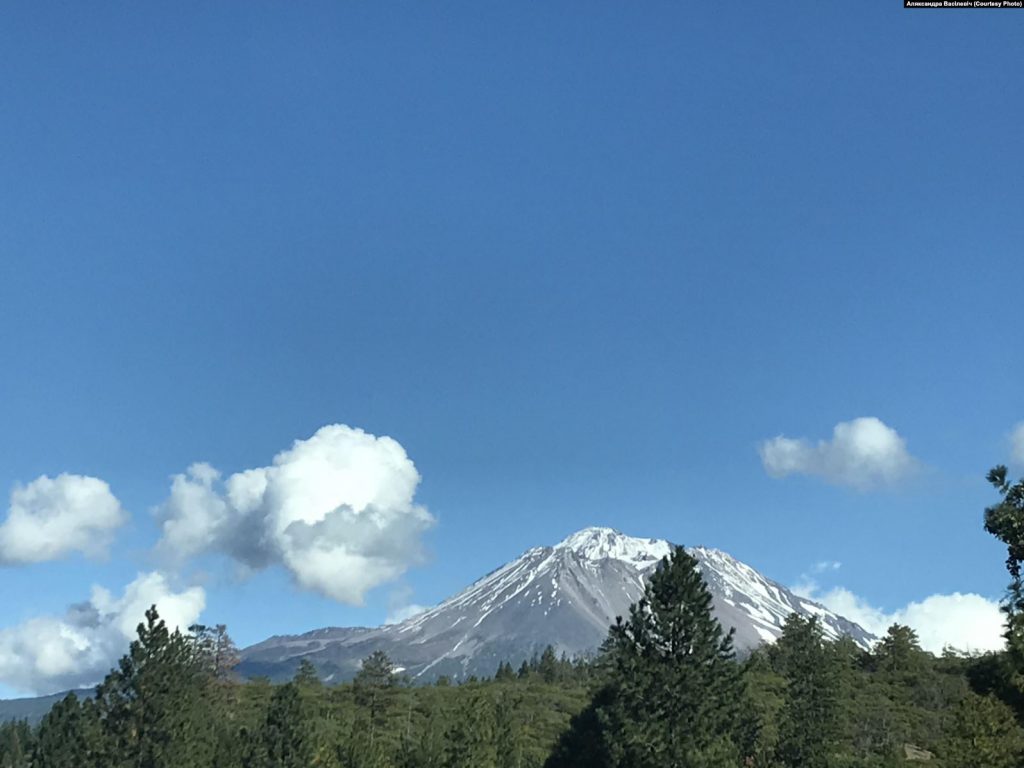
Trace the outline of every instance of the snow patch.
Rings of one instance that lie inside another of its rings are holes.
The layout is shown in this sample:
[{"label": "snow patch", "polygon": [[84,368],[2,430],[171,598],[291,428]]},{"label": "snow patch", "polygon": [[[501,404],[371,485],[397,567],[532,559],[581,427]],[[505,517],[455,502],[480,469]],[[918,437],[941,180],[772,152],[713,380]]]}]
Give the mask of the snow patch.
[{"label": "snow patch", "polygon": [[611,528],[591,527],[574,533],[555,546],[555,550],[569,550],[585,560],[594,561],[613,559],[633,564],[649,564],[657,562],[671,553],[672,547],[667,541],[655,539],[643,539],[627,536]]}]

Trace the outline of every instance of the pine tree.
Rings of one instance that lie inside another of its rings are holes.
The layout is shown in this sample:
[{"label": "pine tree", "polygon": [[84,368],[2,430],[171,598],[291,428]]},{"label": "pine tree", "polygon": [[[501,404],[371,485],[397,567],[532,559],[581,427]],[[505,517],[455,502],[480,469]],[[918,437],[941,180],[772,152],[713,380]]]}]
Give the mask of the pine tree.
[{"label": "pine tree", "polygon": [[985,530],[1003,542],[1007,548],[1006,566],[1011,578],[1003,608],[1007,618],[1005,636],[1007,643],[1007,651],[1014,669],[1012,683],[1019,692],[1024,692],[1024,576],[1021,571],[1024,566],[1024,478],[1013,485],[1007,479],[1008,469],[1000,464],[988,473],[987,480],[1002,494],[1001,502],[985,510]]},{"label": "pine tree", "polygon": [[604,646],[604,665],[608,678],[607,702],[599,711],[612,766],[627,768],[684,768],[734,766],[740,763],[738,740],[744,725],[739,707],[743,696],[743,683],[733,653],[731,632],[726,635],[712,613],[712,597],[700,574],[698,562],[680,546],[664,559],[647,584],[642,598],[631,608],[628,620],[617,619]]},{"label": "pine tree", "polygon": [[206,710],[209,701],[205,694],[209,676],[193,643],[176,630],[171,633],[153,606],[146,613],[146,621],[138,626],[138,639],[131,644],[128,652],[97,689],[96,707],[103,726],[106,744],[114,760],[113,765],[137,768],[187,768],[207,762],[213,745],[213,719]]},{"label": "pine tree", "polygon": [[507,681],[515,679],[515,674],[509,662],[503,660],[499,665],[494,678],[497,681]]},{"label": "pine tree", "polygon": [[414,721],[419,724],[403,745],[403,753],[398,764],[401,768],[443,768],[446,764],[446,754],[447,708],[445,704],[448,692],[424,688],[418,690],[415,699]]},{"label": "pine tree", "polygon": [[1017,768],[1024,763],[1024,733],[1008,707],[991,696],[983,697],[972,693],[967,695],[953,713],[942,755],[943,761],[942,765],[949,768]]},{"label": "pine tree", "polygon": [[[528,758],[526,754],[529,735],[524,715],[524,701],[521,693],[514,691],[504,691],[494,700],[494,737],[497,768],[523,768]],[[511,666],[508,672],[511,676]]]},{"label": "pine tree", "polygon": [[612,768],[612,757],[609,752],[605,730],[608,709],[614,704],[614,692],[612,686],[607,685],[598,689],[591,701],[582,711],[572,717],[568,728],[561,733],[548,758],[544,764],[544,768]]},{"label": "pine tree", "polygon": [[296,672],[292,680],[299,689],[316,689],[321,686],[321,682],[315,666],[307,659],[303,658],[300,661]]},{"label": "pine tree", "polygon": [[385,652],[377,650],[365,659],[353,682],[353,695],[358,711],[350,746],[357,766],[374,766],[383,765],[387,756],[394,748],[394,734],[389,734],[389,723],[395,702],[396,682],[393,665]]},{"label": "pine tree", "polygon": [[907,625],[893,624],[882,639],[876,645],[873,655],[876,668],[894,682],[906,680],[913,682],[928,666],[929,655],[921,649],[916,632]]},{"label": "pine tree", "polygon": [[219,624],[212,627],[200,624],[194,624],[189,627],[189,640],[192,644],[197,655],[212,676],[220,681],[230,679],[233,670],[240,660],[237,647],[227,631],[226,625]]},{"label": "pine tree", "polygon": [[549,644],[544,650],[537,664],[537,670],[542,680],[546,683],[555,683],[559,676],[559,664],[553,647]]},{"label": "pine tree", "polygon": [[780,721],[777,755],[780,764],[793,768],[825,768],[829,763],[829,758],[840,730],[840,713],[837,696],[838,672],[835,658],[824,645],[821,628],[816,617],[806,619],[794,613],[787,618],[780,637],[772,650],[773,666],[786,682]]},{"label": "pine tree", "polygon": [[94,763],[88,747],[89,741],[85,719],[80,702],[74,693],[70,693],[67,697],[56,703],[43,719],[39,726],[32,764],[34,768],[87,768]]},{"label": "pine tree", "polygon": [[495,719],[493,702],[475,687],[466,686],[467,695],[462,696],[459,704],[451,719],[446,735],[447,756],[446,767],[451,768],[497,768],[497,756],[495,736]]},{"label": "pine tree", "polygon": [[742,739],[746,747],[745,754],[752,759],[752,765],[761,766],[773,764],[779,741],[779,723],[784,702],[786,680],[773,669],[768,648],[763,646],[750,654],[743,667],[743,676],[747,682],[744,706],[751,718],[745,723],[749,730]]},{"label": "pine tree", "polygon": [[33,749],[32,731],[24,721],[0,723],[0,768],[29,768],[30,764],[29,760]]},{"label": "pine tree", "polygon": [[262,751],[266,768],[307,768],[310,764],[311,746],[298,685],[292,682],[277,687],[271,699],[262,733]]}]

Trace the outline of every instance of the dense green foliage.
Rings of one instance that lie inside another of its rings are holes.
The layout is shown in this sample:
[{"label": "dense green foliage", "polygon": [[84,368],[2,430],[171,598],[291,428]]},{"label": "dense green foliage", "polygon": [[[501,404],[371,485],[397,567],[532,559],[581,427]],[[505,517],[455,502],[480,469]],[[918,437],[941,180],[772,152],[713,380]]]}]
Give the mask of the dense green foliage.
[{"label": "dense green foliage", "polygon": [[310,665],[303,665],[293,682],[276,686],[260,680],[242,683],[218,679],[189,638],[168,631],[152,612],[120,666],[99,687],[96,700],[65,699],[33,730],[23,723],[0,726],[0,768],[274,768],[320,766],[343,768],[550,768],[636,766],[886,766],[904,764],[906,754],[931,755],[929,764],[946,768],[1021,765],[1024,735],[1013,709],[993,695],[972,692],[970,679],[988,680],[985,670],[997,657],[933,656],[921,650],[909,628],[895,626],[870,654],[848,641],[824,642],[816,622],[790,617],[781,640],[740,662],[732,660],[728,638],[702,614],[686,617],[666,603],[638,609],[611,632],[604,656],[596,664],[573,664],[545,653],[516,674],[506,664],[493,680],[414,687],[393,672],[384,654],[371,655],[352,684],[323,686]]},{"label": "dense green foliage", "polygon": [[988,474],[988,480],[998,490],[1002,497],[999,503],[987,509],[985,513],[985,529],[1007,546],[1006,566],[1011,578],[1003,608],[1007,616],[1006,637],[1011,676],[1010,682],[1019,695],[1024,695],[1024,577],[1021,570],[1024,565],[1024,478],[1013,485],[1007,479],[1007,467],[998,465]]},{"label": "dense green foliage", "polygon": [[730,643],[710,614],[710,602],[692,559],[679,549],[660,568],[629,617],[613,626],[595,673],[594,698],[559,739],[546,768],[666,768],[764,766],[775,768],[880,768],[921,761],[940,768],[1024,766],[1024,733],[1019,720],[1024,713],[996,697],[992,683],[1005,667],[1006,654],[967,656],[949,652],[938,658],[922,650],[912,629],[895,624],[870,653],[848,639],[826,642],[817,620],[791,615],[778,642],[762,648],[740,663],[731,660]]},{"label": "dense green foliage", "polygon": [[986,511],[985,528],[1007,545],[1011,583],[1005,604],[1007,651],[970,657],[949,651],[938,657],[922,650],[912,629],[895,624],[869,653],[847,639],[827,642],[817,621],[791,615],[778,642],[739,660],[711,611],[711,598],[694,559],[679,547],[663,561],[627,618],[616,621],[597,660],[572,663],[549,648],[517,669],[502,662],[493,680],[414,686],[397,674],[383,652],[370,655],[352,683],[326,687],[308,662],[301,663],[293,681],[277,687],[262,679],[241,683],[230,677],[237,655],[224,627],[193,626],[188,634],[169,631],[152,608],[127,653],[88,700],[71,695],[56,704],[35,730],[23,722],[0,725],[0,768],[528,768],[876,768],[921,763],[941,768],[1014,768],[1024,765],[1024,584],[1024,483],[1009,484],[1002,466],[989,473],[1003,500]]},{"label": "dense green foliage", "polygon": [[413,686],[394,672],[386,655],[373,653],[353,682],[334,687],[321,684],[312,665],[302,664],[293,682],[275,686],[259,679],[245,683],[218,678],[207,651],[194,637],[169,631],[151,610],[128,654],[98,688],[96,700],[81,700],[72,694],[57,704],[35,730],[21,722],[0,725],[0,768],[306,768],[313,766],[348,768],[459,766],[478,768],[523,768],[542,766],[559,735],[587,702],[591,669],[545,653],[525,665],[521,676],[507,670],[504,679],[454,685],[443,679],[433,686]]},{"label": "dense green foliage", "polygon": [[598,671],[601,686],[589,711],[562,742],[549,764],[553,766],[602,765],[642,768],[685,768],[715,765],[739,765],[740,755],[746,752],[742,670],[734,659],[731,634],[725,635],[711,613],[712,598],[700,574],[697,561],[679,546],[648,581],[644,595],[631,609],[628,620],[619,619],[611,628]]}]

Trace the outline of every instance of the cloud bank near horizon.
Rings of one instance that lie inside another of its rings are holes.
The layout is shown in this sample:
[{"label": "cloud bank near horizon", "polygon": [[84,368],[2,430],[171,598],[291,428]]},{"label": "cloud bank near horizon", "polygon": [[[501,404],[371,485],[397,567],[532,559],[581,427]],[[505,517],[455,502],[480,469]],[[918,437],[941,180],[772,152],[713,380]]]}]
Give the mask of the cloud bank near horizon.
[{"label": "cloud bank near horizon", "polygon": [[862,417],[835,425],[831,439],[812,442],[805,438],[790,438],[782,435],[763,441],[757,448],[764,468],[771,477],[780,478],[796,474],[816,476],[836,485],[848,486],[864,491],[890,486],[912,474],[920,463],[908,452],[904,439],[893,429],[876,417]]},{"label": "cloud bank near horizon", "polygon": [[275,564],[286,568],[299,585],[342,603],[361,605],[368,590],[399,578],[409,567],[423,562],[422,536],[436,521],[424,507],[414,502],[420,474],[402,446],[390,437],[378,437],[348,425],[336,424],[323,427],[307,440],[296,440],[292,447],[275,456],[271,465],[240,471],[222,480],[219,472],[208,464],[198,462],[173,479],[170,496],[157,511],[163,529],[158,551],[179,561],[207,552],[222,552],[246,568],[261,569]]},{"label": "cloud bank near horizon", "polygon": [[1005,618],[997,602],[972,593],[935,594],[892,611],[887,611],[872,605],[866,600],[843,587],[836,587],[822,591],[814,580],[807,579],[792,588],[794,593],[822,604],[832,611],[856,623],[878,637],[882,637],[893,624],[909,625],[917,634],[922,648],[937,655],[947,647],[964,652],[980,652],[1002,650],[1005,646],[1003,635]]},{"label": "cloud bank near horizon", "polygon": [[92,685],[99,682],[125,652],[148,608],[155,604],[161,617],[169,627],[184,630],[197,620],[205,606],[205,591],[198,586],[175,592],[164,575],[158,572],[141,573],[117,597],[102,587],[94,586],[87,601],[70,606],[63,617],[47,616],[32,618],[16,626],[0,630],[0,682],[24,692],[40,695]]}]

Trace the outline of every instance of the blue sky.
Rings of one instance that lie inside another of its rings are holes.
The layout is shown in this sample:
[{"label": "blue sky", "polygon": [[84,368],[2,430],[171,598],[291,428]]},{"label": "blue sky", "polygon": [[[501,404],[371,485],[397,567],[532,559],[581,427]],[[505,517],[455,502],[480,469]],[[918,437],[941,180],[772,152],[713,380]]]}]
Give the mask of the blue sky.
[{"label": "blue sky", "polygon": [[[591,524],[722,548],[785,584],[815,583],[818,596],[839,587],[890,616],[930,596],[970,593],[997,600],[1006,581],[1001,547],[981,530],[988,467],[1013,460],[1013,429],[1024,418],[1019,341],[1024,169],[1014,136],[1024,118],[1020,26],[1014,13],[905,11],[893,0],[866,4],[689,4],[307,3],[20,5],[0,10],[0,317],[0,515],[13,515],[5,494],[60,473],[103,480],[119,506],[106,517],[120,523],[57,554],[0,555],[0,694],[29,687],[12,672],[16,641],[53,628],[99,584],[116,600],[140,574],[161,574],[156,590],[203,597],[205,622],[225,622],[241,644],[325,625],[376,624],[398,606],[436,602],[524,550]],[[395,515],[427,509],[436,522],[422,533],[397,516],[399,574],[382,578],[356,607],[309,586],[277,555],[239,561],[223,538],[178,557],[159,547],[173,476],[202,461],[229,475],[270,465],[276,455],[334,423],[397,440],[422,480]],[[898,468],[852,484],[844,449],[815,448],[841,422],[877,418],[885,445]],[[770,474],[758,450],[780,435],[800,440],[795,472]]]}]

